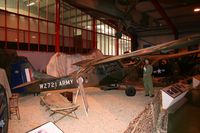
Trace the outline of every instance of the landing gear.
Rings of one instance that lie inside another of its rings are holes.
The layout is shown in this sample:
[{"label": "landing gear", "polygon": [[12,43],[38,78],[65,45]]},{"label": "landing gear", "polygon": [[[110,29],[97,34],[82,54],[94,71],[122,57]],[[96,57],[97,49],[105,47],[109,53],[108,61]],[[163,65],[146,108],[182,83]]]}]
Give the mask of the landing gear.
[{"label": "landing gear", "polygon": [[105,86],[101,86],[101,89],[104,90],[113,90],[118,89],[119,85],[118,87],[118,84],[112,84]]},{"label": "landing gear", "polygon": [[127,86],[125,90],[125,94],[128,96],[135,96],[136,92],[136,89],[132,86]]}]

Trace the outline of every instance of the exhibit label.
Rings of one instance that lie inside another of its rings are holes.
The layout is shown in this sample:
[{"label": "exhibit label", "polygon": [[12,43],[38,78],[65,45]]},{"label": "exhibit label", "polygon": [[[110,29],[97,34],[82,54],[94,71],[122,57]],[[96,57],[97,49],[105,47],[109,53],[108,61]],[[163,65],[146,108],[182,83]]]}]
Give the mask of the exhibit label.
[{"label": "exhibit label", "polygon": [[51,89],[59,87],[57,88],[61,87],[60,88],[70,85],[74,84],[73,83],[73,79],[60,79],[62,80],[53,81],[39,84],[39,88],[42,89]]}]

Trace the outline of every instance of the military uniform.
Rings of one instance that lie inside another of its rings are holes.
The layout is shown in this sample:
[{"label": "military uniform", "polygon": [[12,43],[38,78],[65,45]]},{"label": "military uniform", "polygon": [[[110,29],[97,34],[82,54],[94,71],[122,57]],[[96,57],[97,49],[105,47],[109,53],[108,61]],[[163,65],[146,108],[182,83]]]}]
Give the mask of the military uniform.
[{"label": "military uniform", "polygon": [[152,66],[148,64],[149,65],[145,65],[144,67],[143,74],[143,79],[145,91],[145,94],[148,95],[153,96],[154,95],[153,88],[152,77],[153,67]]}]

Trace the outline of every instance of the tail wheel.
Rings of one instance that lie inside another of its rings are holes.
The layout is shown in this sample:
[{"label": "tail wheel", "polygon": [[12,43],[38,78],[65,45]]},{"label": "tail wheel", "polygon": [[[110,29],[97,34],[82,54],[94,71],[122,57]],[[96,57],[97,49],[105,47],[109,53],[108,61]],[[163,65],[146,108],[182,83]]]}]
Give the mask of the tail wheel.
[{"label": "tail wheel", "polygon": [[136,89],[134,87],[130,86],[126,88],[125,93],[127,96],[135,96],[136,92]]}]

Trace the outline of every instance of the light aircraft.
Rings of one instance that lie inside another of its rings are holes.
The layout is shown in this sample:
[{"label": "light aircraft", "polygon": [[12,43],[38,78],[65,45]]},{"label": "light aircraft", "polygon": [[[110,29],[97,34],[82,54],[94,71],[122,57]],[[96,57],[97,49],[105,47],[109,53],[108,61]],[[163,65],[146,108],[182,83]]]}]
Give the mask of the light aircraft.
[{"label": "light aircraft", "polygon": [[[191,46],[200,44],[200,35],[196,34],[191,36],[172,41],[165,43],[142,49],[125,54],[117,56],[108,56],[101,58],[94,59],[81,61],[74,64],[80,66],[80,69],[66,76],[59,78],[52,77],[48,76],[44,76],[44,74],[37,73],[39,72],[34,71],[33,74],[35,80],[27,83],[21,84],[12,89],[17,89],[25,86],[25,92],[38,93],[44,91],[62,89],[75,88],[79,87],[78,86],[77,80],[80,76],[83,80],[83,87],[98,86],[108,86],[112,87],[117,88],[119,84],[123,84],[125,79],[129,75],[138,75],[138,71],[141,70],[141,66],[145,58],[149,58],[153,63],[157,62],[163,59],[177,59],[184,56],[194,55],[198,55],[200,52],[200,50],[188,51],[183,53],[165,54],[160,54],[161,51],[165,50],[169,51],[177,49],[184,48]],[[125,84],[125,92],[127,96],[133,96],[136,94],[136,90],[133,84]]]}]

